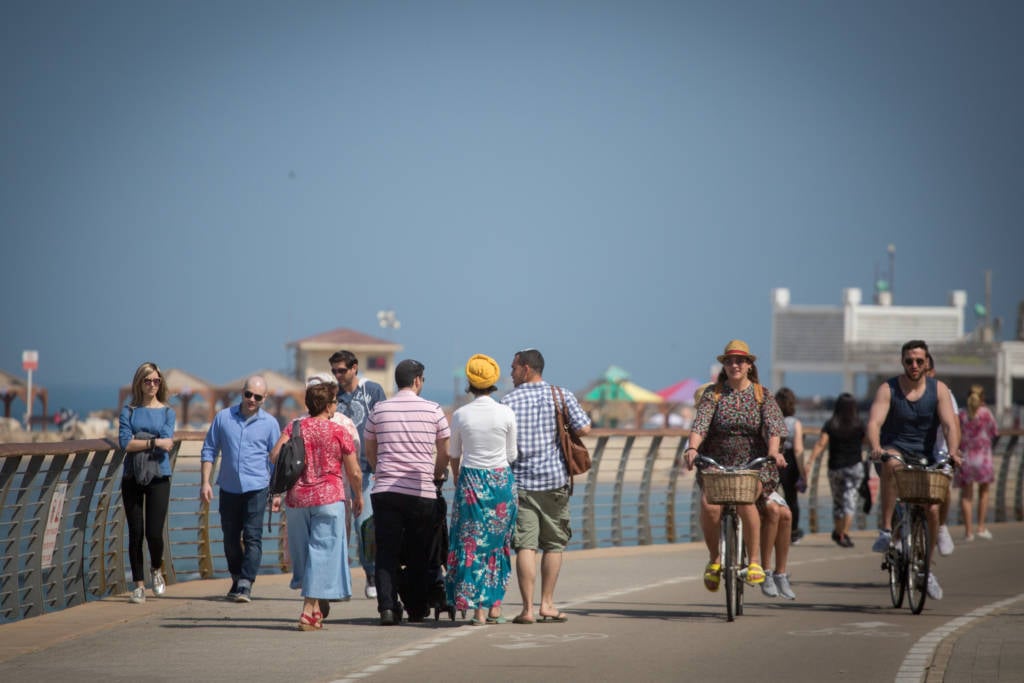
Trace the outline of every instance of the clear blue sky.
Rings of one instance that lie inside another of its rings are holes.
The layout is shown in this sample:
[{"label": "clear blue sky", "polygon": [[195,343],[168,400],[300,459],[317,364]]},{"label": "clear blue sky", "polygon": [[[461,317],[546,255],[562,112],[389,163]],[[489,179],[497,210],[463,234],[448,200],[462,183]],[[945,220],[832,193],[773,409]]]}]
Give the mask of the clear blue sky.
[{"label": "clear blue sky", "polygon": [[[967,289],[970,305],[982,301],[984,270],[993,270],[993,310],[1012,337],[1024,288],[1024,179],[1023,3],[1005,2],[261,2],[8,0],[0,5],[0,87],[5,101],[0,129],[0,192],[5,290],[0,302],[0,367],[19,373],[22,349],[40,350],[39,382],[50,385],[125,384],[139,361],[151,360],[221,382],[261,367],[287,368],[286,342],[342,326],[382,335],[374,314],[391,307],[403,324],[393,338],[424,364],[435,394],[450,395],[453,372],[474,352],[495,355],[506,370],[513,351],[531,345],[546,353],[549,379],[579,389],[614,363],[654,390],[688,376],[702,377],[729,338],[740,337],[768,359],[771,287],[790,287],[794,304],[839,304],[843,287],[861,287],[867,300],[889,243],[896,245],[895,302],[916,305],[943,305],[951,289]],[[798,378],[796,392],[839,390],[839,379]]]}]

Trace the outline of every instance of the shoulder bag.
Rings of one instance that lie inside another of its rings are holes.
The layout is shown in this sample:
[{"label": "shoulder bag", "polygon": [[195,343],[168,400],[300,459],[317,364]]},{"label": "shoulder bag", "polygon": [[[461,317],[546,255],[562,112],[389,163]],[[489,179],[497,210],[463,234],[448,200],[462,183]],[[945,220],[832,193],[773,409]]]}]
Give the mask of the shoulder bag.
[{"label": "shoulder bag", "polygon": [[276,495],[286,493],[296,484],[304,472],[306,464],[306,457],[304,444],[301,433],[300,419],[296,419],[293,423],[291,436],[282,446],[275,464],[270,483],[270,493]]},{"label": "shoulder bag", "polygon": [[572,425],[562,389],[558,387],[551,386],[552,395],[555,407],[556,422],[560,445],[570,478],[570,495],[573,490],[573,475],[583,474],[591,469],[591,457],[588,450]]}]

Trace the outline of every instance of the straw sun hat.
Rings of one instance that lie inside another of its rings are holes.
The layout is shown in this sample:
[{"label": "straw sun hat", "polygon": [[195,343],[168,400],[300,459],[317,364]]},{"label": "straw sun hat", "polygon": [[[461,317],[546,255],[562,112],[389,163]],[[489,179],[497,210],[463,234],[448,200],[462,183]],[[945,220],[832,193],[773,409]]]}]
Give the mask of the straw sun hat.
[{"label": "straw sun hat", "polygon": [[724,363],[727,357],[741,356],[749,358],[751,363],[756,362],[757,357],[751,353],[748,344],[742,340],[734,339],[729,342],[726,346],[723,353],[717,357],[718,363]]}]

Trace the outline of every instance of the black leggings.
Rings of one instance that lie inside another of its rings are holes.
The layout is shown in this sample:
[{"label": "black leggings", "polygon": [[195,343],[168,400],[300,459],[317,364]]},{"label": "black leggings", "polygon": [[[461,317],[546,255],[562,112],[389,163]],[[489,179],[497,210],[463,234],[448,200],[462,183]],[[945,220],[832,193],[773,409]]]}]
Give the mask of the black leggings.
[{"label": "black leggings", "polygon": [[147,486],[138,485],[133,478],[122,478],[122,498],[127,522],[129,539],[129,557],[133,581],[145,581],[143,549],[143,539],[148,543],[152,569],[161,569],[164,546],[164,538],[163,533],[169,505],[170,477],[154,478]]},{"label": "black leggings", "polygon": [[799,469],[796,461],[794,449],[786,449],[783,454],[788,465],[780,470],[780,482],[786,502],[791,511],[792,517],[792,530],[795,534],[799,528],[800,513],[797,483],[800,477]]}]

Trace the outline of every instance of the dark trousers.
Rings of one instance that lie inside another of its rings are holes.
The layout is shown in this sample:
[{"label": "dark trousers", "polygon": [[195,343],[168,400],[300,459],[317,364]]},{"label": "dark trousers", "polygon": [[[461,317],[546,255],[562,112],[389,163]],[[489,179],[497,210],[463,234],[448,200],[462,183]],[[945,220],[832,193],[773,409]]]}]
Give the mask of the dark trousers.
[{"label": "dark trousers", "polygon": [[229,571],[233,579],[237,579],[242,586],[253,583],[259,571],[262,558],[262,523],[268,501],[268,489],[247,492],[239,494],[230,493],[221,489],[219,493],[219,509],[224,549]]},{"label": "dark trousers", "polygon": [[402,585],[404,606],[413,619],[426,613],[428,592],[436,577],[430,567],[430,552],[433,535],[433,517],[436,501],[428,498],[389,492],[371,494],[374,513],[376,541],[376,555],[375,578],[378,595],[378,611],[396,610],[400,602],[398,594],[400,563],[405,562],[404,580]]},{"label": "dark trousers", "polygon": [[170,477],[157,477],[145,486],[139,485],[132,477],[122,478],[122,498],[127,524],[129,540],[129,559],[134,582],[145,581],[143,546],[144,540],[148,544],[152,569],[161,569],[164,549],[164,528],[168,511],[170,488]]},{"label": "dark trousers", "polygon": [[795,457],[795,451],[791,449],[786,449],[783,454],[786,460],[787,466],[779,471],[780,482],[786,502],[792,513],[792,534],[798,534],[800,513],[797,485],[800,475],[799,469]]}]

